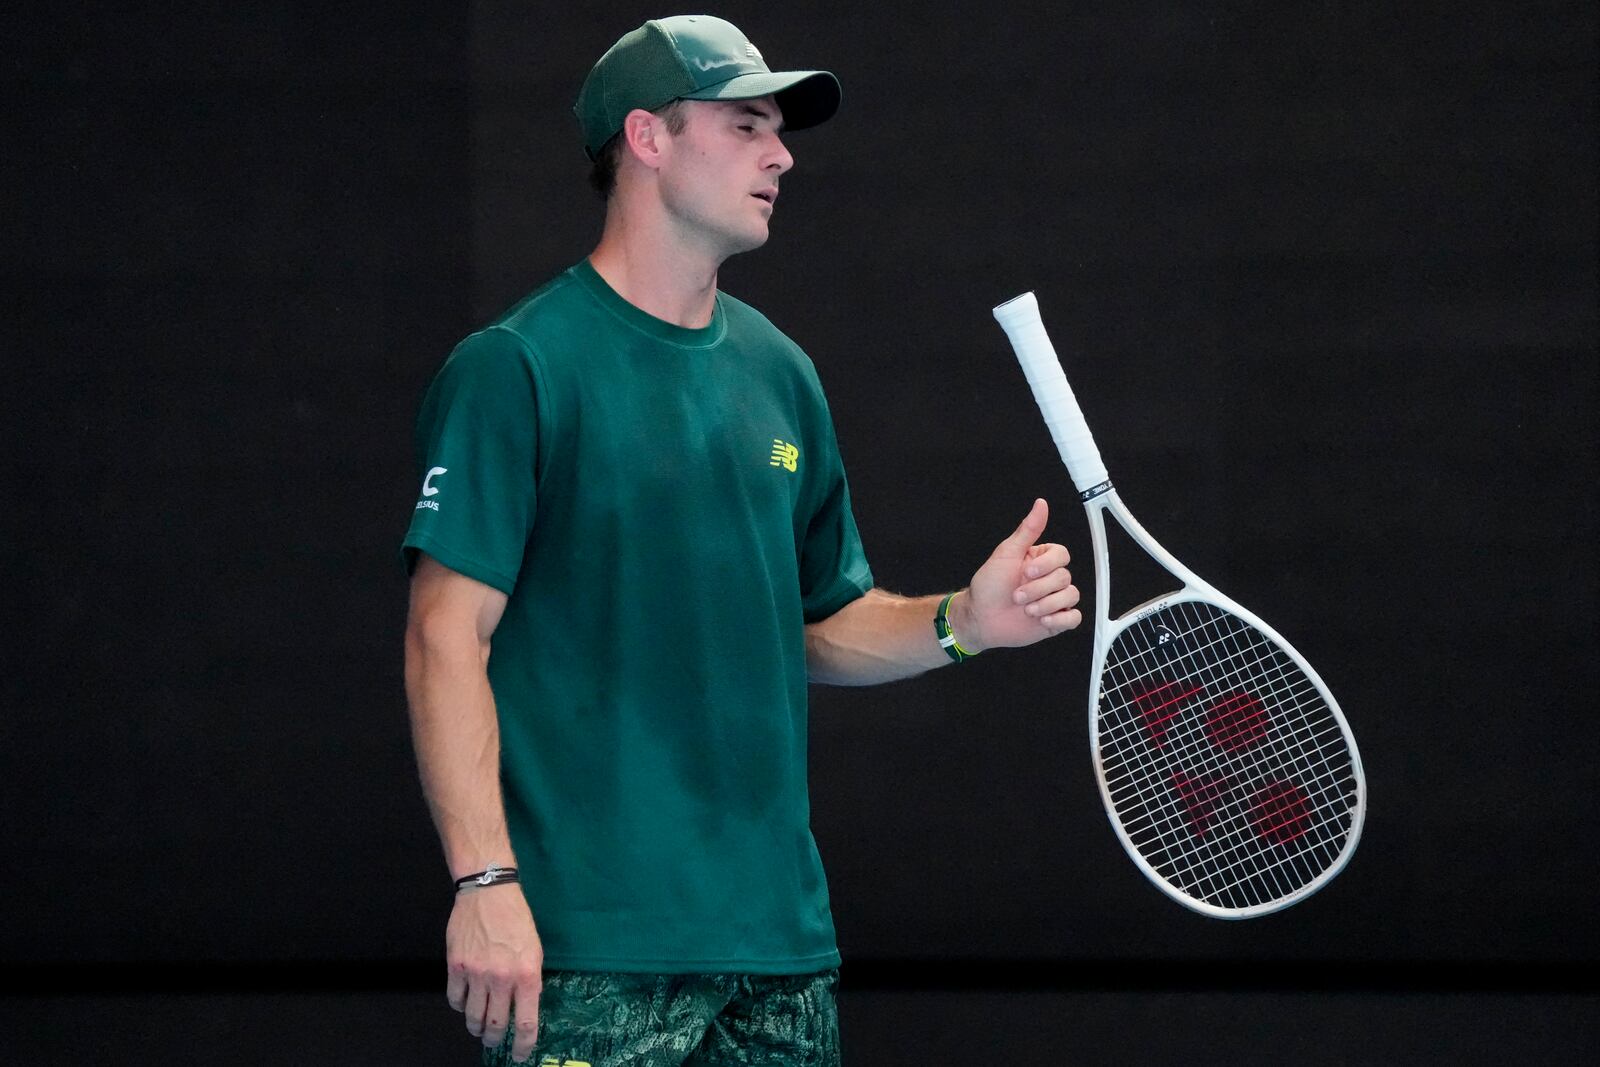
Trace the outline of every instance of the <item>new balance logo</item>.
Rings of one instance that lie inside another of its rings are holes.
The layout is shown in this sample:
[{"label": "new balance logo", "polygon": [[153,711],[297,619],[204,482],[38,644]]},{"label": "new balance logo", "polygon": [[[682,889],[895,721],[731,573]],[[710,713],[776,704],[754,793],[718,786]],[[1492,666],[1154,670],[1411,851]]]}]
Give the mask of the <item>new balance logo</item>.
[{"label": "new balance logo", "polygon": [[798,463],[799,451],[797,446],[778,439],[774,439],[769,465],[773,467],[781,467],[790,472],[796,472]]},{"label": "new balance logo", "polygon": [[541,1057],[538,1067],[591,1067],[590,1061],[583,1061],[558,1057],[551,1055]]}]

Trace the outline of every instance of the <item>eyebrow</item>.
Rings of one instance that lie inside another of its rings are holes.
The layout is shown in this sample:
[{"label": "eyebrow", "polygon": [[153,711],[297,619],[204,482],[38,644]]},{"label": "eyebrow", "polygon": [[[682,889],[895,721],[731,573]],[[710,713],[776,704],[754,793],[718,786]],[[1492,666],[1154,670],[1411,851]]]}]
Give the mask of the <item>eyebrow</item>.
[{"label": "eyebrow", "polygon": [[[769,121],[772,117],[770,112],[756,105],[747,102],[740,105],[738,109],[740,113],[754,116]],[[784,123],[780,120],[776,128],[779,133],[784,132]]]}]

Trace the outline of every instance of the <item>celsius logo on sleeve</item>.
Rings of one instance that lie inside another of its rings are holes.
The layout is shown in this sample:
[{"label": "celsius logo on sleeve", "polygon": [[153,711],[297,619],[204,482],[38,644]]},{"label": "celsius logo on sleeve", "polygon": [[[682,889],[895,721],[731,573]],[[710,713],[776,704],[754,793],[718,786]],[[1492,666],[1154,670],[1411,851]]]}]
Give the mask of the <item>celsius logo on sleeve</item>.
[{"label": "celsius logo on sleeve", "polygon": [[440,510],[438,502],[428,498],[435,496],[440,493],[440,489],[431,484],[434,478],[446,474],[448,468],[438,467],[433,467],[428,472],[424,480],[422,491],[423,500],[419,501],[416,506],[417,510],[426,508],[436,511]]}]

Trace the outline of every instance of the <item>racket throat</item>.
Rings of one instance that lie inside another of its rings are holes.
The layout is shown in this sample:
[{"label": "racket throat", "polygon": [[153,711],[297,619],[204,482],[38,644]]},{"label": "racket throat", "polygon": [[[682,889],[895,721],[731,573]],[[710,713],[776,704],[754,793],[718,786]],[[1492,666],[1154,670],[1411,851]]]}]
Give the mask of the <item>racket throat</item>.
[{"label": "racket throat", "polygon": [[[1103,623],[1127,619],[1148,611],[1190,586],[1188,579],[1161,557],[1167,555],[1124,509],[1108,482],[1106,489],[1087,502],[1095,562],[1097,617]],[[1110,574],[1113,552],[1116,559],[1118,599],[1113,601]]]}]

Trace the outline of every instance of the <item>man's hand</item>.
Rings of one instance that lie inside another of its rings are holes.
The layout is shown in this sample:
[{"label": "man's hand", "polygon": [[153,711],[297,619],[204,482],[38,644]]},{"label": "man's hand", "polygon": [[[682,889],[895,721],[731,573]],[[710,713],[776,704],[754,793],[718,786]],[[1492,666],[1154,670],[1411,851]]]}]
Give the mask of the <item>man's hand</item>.
[{"label": "man's hand", "polygon": [[1064,545],[1037,543],[1048,521],[1048,504],[1039,498],[1017,529],[999,545],[972,578],[970,586],[952,601],[950,623],[962,647],[974,653],[990,647],[1020,647],[1079,626],[1083,618],[1077,607],[1081,596],[1065,566],[1071,557]]},{"label": "man's hand", "polygon": [[462,891],[457,896],[447,929],[448,1001],[452,1008],[465,1013],[466,1029],[490,1049],[503,1042],[509,1019],[516,1016],[512,1060],[519,1063],[530,1058],[538,1036],[538,1011],[543,957],[542,946],[525,898],[517,885],[500,885]]}]

